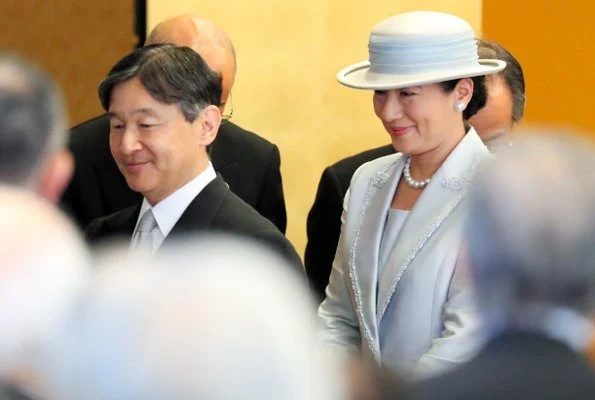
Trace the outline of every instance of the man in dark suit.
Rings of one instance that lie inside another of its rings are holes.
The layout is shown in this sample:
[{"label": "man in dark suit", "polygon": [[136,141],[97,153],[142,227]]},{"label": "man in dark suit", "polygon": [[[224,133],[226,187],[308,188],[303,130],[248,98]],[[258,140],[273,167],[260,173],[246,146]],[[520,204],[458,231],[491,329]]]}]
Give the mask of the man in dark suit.
[{"label": "man in dark suit", "polygon": [[[353,175],[360,166],[369,161],[396,152],[391,145],[386,145],[345,158],[326,168],[321,176],[315,200],[307,218],[307,232],[308,240],[305,252],[304,262],[309,281],[314,293],[318,295],[320,302],[324,299],[340,234],[343,201]],[[485,107],[468,121],[491,150],[495,150],[500,147],[509,145],[509,134],[514,124],[520,122],[524,113],[525,95],[525,86],[522,68],[516,59],[505,49],[493,42],[478,40],[478,52],[481,58],[502,60],[507,62],[507,67],[499,73],[485,77],[488,88],[488,99]]]},{"label": "man in dark suit", "polygon": [[[487,344],[475,359],[457,369],[419,384],[413,391],[413,399],[563,399],[595,399],[595,372],[584,354],[595,332],[595,326],[590,318],[595,310],[595,187],[591,173],[595,168],[595,149],[592,143],[572,137],[568,132],[556,136],[537,131],[535,137],[520,139],[511,150],[489,162],[475,178],[468,200],[466,235],[468,254],[461,267],[468,268],[468,275],[474,281],[487,335]],[[570,203],[572,212],[564,212]]]},{"label": "man in dark suit", "polygon": [[357,168],[367,162],[386,155],[395,153],[392,145],[388,145],[366,151],[341,160],[325,169],[320,180],[314,203],[308,215],[307,222],[307,234],[308,240],[305,252],[304,261],[309,282],[314,294],[318,296],[319,303],[325,298],[325,290],[328,284],[333,261],[338,243],[341,227],[341,215],[343,208],[343,200],[348,189],[351,178]]},{"label": "man in dark suit", "polygon": [[[214,167],[234,193],[268,219],[284,234],[286,229],[286,212],[280,170],[280,157],[278,147],[265,139],[226,120],[221,126],[216,139],[211,148],[210,156]],[[62,199],[62,205],[76,220],[83,229],[92,219],[111,214],[139,202],[142,196],[130,190],[111,156],[108,143],[109,125],[107,116],[101,116],[76,126],[71,131],[69,147],[75,157],[75,170],[73,178]],[[221,103],[222,113],[226,106],[235,78],[236,60],[232,43],[223,31],[206,19],[188,16],[179,16],[163,22],[156,26],[147,39],[147,44],[168,43],[191,47],[200,54],[211,68],[221,74],[223,84]],[[234,110],[231,103],[228,114],[222,117],[229,119]]]},{"label": "man in dark suit", "polygon": [[220,102],[222,89],[220,76],[211,70],[200,56],[190,48],[170,45],[150,45],[134,51],[116,63],[99,87],[100,99],[110,121],[109,143],[112,156],[131,190],[143,194],[143,202],[94,221],[86,228],[86,237],[92,242],[119,235],[132,237],[132,249],[141,248],[154,253],[163,245],[167,245],[171,238],[186,239],[192,234],[203,232],[222,232],[255,239],[284,256],[300,272],[301,262],[292,245],[273,224],[232,193],[221,177],[217,176],[208,155],[207,148],[215,139],[221,122]]}]

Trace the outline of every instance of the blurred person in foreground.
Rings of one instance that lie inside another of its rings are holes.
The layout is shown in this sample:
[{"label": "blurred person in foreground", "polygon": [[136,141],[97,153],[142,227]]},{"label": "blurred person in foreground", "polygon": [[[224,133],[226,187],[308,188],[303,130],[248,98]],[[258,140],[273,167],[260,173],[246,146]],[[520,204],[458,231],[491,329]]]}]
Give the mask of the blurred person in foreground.
[{"label": "blurred person in foreground", "polygon": [[191,247],[181,241],[151,260],[138,255],[123,258],[118,252],[108,253],[102,258],[103,269],[86,297],[82,298],[80,307],[63,339],[63,346],[57,349],[59,364],[53,369],[58,399],[142,400],[250,399],[267,400],[343,400],[342,384],[334,374],[337,369],[332,359],[325,358],[316,341],[316,321],[311,298],[298,276],[283,265],[286,261],[255,242],[217,235],[202,235],[194,239]]},{"label": "blurred person in foreground", "polygon": [[[188,46],[199,54],[213,71],[221,75],[222,85],[220,104],[223,122],[215,139],[210,148],[210,157],[214,168],[230,187],[231,191],[269,220],[284,234],[286,229],[286,212],[280,168],[280,154],[277,146],[264,138],[239,126],[231,121],[234,110],[231,92],[236,78],[237,62],[234,47],[227,33],[207,18],[188,15],[180,15],[159,23],[148,35],[146,45],[169,43],[179,46]],[[142,200],[142,195],[130,189],[115,163],[109,148],[109,121],[106,114],[78,125],[71,130],[69,145],[76,162],[74,176],[61,202],[77,221],[81,228],[85,228],[93,219],[111,214],[138,203]]]},{"label": "blurred person in foreground", "polygon": [[373,90],[373,109],[399,152],[364,164],[354,173],[349,191],[345,198],[341,234],[325,299],[318,310],[322,336],[329,346],[360,357],[368,363],[380,365],[414,379],[441,372],[467,360],[474,354],[479,344],[477,315],[468,280],[458,267],[462,246],[463,205],[468,185],[478,166],[490,153],[472,127],[464,123],[486,104],[484,75],[496,73],[505,67],[505,62],[494,59],[478,59],[476,39],[472,27],[464,20],[445,13],[418,11],[399,14],[377,24],[372,30],[369,42],[370,60],[351,65],[338,73],[338,81],[349,87]]},{"label": "blurred person in foreground", "polygon": [[[364,163],[397,152],[392,145],[386,145],[345,158],[324,169],[319,183],[314,203],[308,215],[307,226],[308,241],[305,252],[304,262],[309,281],[314,291],[319,295],[320,301],[324,299],[340,234],[343,201],[354,172]],[[511,133],[514,127],[522,121],[525,105],[525,83],[522,68],[517,59],[503,47],[493,42],[477,39],[478,54],[481,59],[498,59],[506,62],[506,68],[494,74],[486,76],[487,98],[486,105],[466,121],[472,126],[491,152],[496,152],[511,145]]]},{"label": "blurred person in foreground", "polygon": [[475,282],[488,340],[487,344],[475,359],[451,373],[419,385],[416,398],[429,399],[582,399],[593,399],[595,395],[595,373],[582,353],[586,350],[595,331],[591,318],[595,310],[595,180],[595,148],[592,142],[567,135],[550,135],[542,131],[535,135],[516,142],[512,149],[491,162],[477,175],[470,194],[466,234],[468,249],[468,272]]},{"label": "blurred person in foreground", "polygon": [[12,398],[46,399],[46,384],[41,373],[46,367],[48,352],[56,335],[69,312],[75,298],[84,289],[90,261],[83,239],[71,222],[54,207],[22,189],[0,186],[0,233],[2,261],[0,265],[0,324],[2,331],[0,338],[0,392]]},{"label": "blurred person in foreground", "polygon": [[189,47],[180,47],[165,44],[145,46],[132,52],[117,62],[99,86],[99,96],[110,122],[109,144],[111,152],[130,189],[143,195],[143,199],[135,205],[108,216],[96,219],[85,230],[86,238],[94,244],[106,239],[121,237],[131,239],[131,250],[146,248],[154,254],[174,238],[184,238],[198,232],[224,232],[258,240],[284,256],[295,270],[304,273],[301,261],[291,243],[273,224],[234,194],[221,176],[216,174],[206,149],[216,138],[221,121],[220,103],[222,86],[221,76],[211,70],[201,56]]},{"label": "blurred person in foreground", "polygon": [[64,105],[58,88],[43,72],[28,62],[13,55],[0,52],[0,183],[23,187],[53,202],[57,201],[71,178],[73,169],[73,162],[71,154],[66,148],[67,137],[65,127],[66,119]]}]

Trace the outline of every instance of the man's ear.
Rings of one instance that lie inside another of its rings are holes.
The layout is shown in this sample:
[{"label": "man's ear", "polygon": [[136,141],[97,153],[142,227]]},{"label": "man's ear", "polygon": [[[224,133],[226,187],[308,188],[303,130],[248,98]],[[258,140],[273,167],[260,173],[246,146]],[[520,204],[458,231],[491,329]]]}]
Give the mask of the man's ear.
[{"label": "man's ear", "polygon": [[70,152],[66,148],[55,152],[49,156],[41,168],[37,190],[38,195],[54,203],[58,202],[62,194],[72,177],[74,170],[74,160]]},{"label": "man's ear", "polygon": [[221,112],[219,108],[214,105],[208,105],[202,112],[202,118],[198,119],[200,131],[199,142],[200,145],[205,147],[211,144],[215,139],[217,135],[219,128],[221,124]]}]

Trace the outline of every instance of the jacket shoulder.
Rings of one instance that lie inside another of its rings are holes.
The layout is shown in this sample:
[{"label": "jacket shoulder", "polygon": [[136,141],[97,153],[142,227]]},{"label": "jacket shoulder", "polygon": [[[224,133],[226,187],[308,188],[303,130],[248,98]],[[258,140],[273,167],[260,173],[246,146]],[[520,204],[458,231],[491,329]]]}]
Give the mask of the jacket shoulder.
[{"label": "jacket shoulder", "polygon": [[262,216],[252,207],[231,191],[228,191],[222,203],[214,223],[218,227],[227,229],[232,228],[240,233],[249,234],[261,230],[278,230],[271,222]]},{"label": "jacket shoulder", "polygon": [[221,125],[221,126],[214,144],[213,151],[218,148],[246,153],[249,153],[245,150],[249,148],[249,152],[267,153],[271,152],[278,147],[268,140],[260,136],[255,133],[242,128],[239,126],[230,122],[227,122]]},{"label": "jacket shoulder", "polygon": [[352,187],[360,182],[364,181],[366,182],[371,179],[375,179],[379,183],[383,183],[391,175],[394,170],[396,165],[402,156],[402,153],[396,153],[380,157],[362,164],[354,173],[351,182]]}]

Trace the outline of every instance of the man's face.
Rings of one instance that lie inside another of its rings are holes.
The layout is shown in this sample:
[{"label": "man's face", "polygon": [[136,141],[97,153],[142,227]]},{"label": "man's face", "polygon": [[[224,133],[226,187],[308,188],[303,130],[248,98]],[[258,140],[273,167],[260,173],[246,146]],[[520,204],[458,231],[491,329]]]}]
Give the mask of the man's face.
[{"label": "man's face", "polygon": [[486,106],[473,116],[467,122],[474,127],[481,139],[486,142],[504,134],[510,133],[513,125],[513,119],[512,114],[513,104],[512,95],[508,87],[502,78],[498,74],[486,76],[486,84],[488,97]]},{"label": "man's face", "polygon": [[138,78],[133,79],[117,84],[112,91],[108,114],[110,118],[110,149],[118,167],[132,190],[142,193],[151,204],[156,204],[198,175],[208,160],[204,146],[200,145],[199,139],[202,127],[203,112],[202,111],[193,123],[187,122],[177,104],[165,104],[154,99],[146,90]]}]

